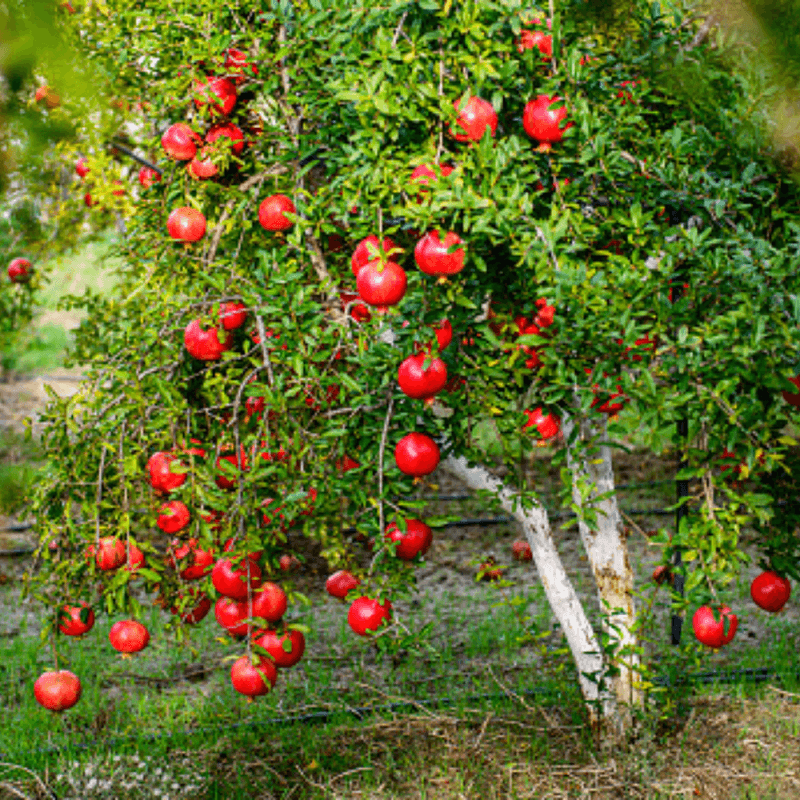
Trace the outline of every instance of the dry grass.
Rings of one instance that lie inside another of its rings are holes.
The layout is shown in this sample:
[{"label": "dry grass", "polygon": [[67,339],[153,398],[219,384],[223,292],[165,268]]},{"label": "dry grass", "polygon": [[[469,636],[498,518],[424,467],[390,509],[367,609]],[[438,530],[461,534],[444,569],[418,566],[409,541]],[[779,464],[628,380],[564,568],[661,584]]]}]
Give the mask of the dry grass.
[{"label": "dry grass", "polygon": [[[386,800],[498,800],[512,798],[618,800],[622,798],[680,798],[786,800],[800,798],[800,697],[772,689],[758,699],[736,699],[722,695],[697,700],[687,720],[669,733],[643,732],[628,746],[601,755],[588,738],[585,727],[566,724],[558,711],[537,709],[509,715],[466,711],[457,715],[424,714],[329,732],[317,755],[301,760],[284,758],[276,750],[248,760],[250,769],[268,769],[284,791],[262,797],[293,797]],[[242,764],[233,758],[216,776],[219,786],[231,782]],[[337,770],[325,761],[341,761],[341,753],[352,753],[356,763]]]},{"label": "dry grass", "polygon": [[800,796],[800,696],[770,686],[756,698],[716,695],[695,698],[687,717],[657,726],[644,726],[626,747],[596,748],[584,724],[575,724],[569,709],[533,707],[522,704],[494,709],[460,709],[457,713],[424,711],[355,725],[238,730],[192,748],[170,749],[165,755],[87,754],[79,760],[60,759],[38,775],[0,763],[0,798],[113,798],[120,800],[158,797],[164,799],[258,798],[262,800],[354,800],[361,797],[371,800],[607,800],[678,798],[716,800],[794,800]]}]

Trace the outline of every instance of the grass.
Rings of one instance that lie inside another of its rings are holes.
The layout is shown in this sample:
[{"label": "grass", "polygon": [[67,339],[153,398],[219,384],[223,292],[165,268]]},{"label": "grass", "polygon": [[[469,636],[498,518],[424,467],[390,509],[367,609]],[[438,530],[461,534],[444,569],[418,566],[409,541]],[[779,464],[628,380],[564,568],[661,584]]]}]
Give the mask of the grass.
[{"label": "grass", "polygon": [[9,372],[19,374],[36,374],[50,372],[63,366],[67,351],[73,340],[72,328],[85,316],[85,312],[60,310],[59,302],[67,294],[81,295],[87,287],[101,293],[109,292],[117,282],[115,271],[121,262],[108,256],[116,235],[112,230],[96,240],[82,245],[80,250],[67,253],[38,265],[38,271],[49,279],[38,294],[34,321],[30,327],[20,332],[12,353],[3,353],[3,367]]},{"label": "grass", "polygon": [[33,439],[26,439],[24,435],[9,429],[0,430],[0,513],[13,514],[24,507],[30,490],[43,469],[42,454],[39,445]]},{"label": "grass", "polygon": [[[443,595],[418,611],[406,610],[402,620],[412,631],[422,626],[423,616],[439,618],[429,651],[409,652],[393,664],[350,632],[340,605],[329,599],[317,603],[313,614],[297,615],[310,627],[308,656],[295,669],[282,672],[275,693],[250,704],[230,688],[226,665],[242,652],[242,645],[228,639],[220,646],[212,618],[194,629],[191,646],[176,645],[164,632],[165,614],[154,609],[143,620],[153,635],[148,649],[130,659],[113,654],[105,636],[113,620],[102,616],[86,638],[60,642],[61,664],[81,675],[85,694],[75,709],[55,716],[36,706],[30,688],[33,678],[52,665],[52,655],[39,641],[34,617],[21,617],[17,629],[0,632],[0,702],[8,713],[0,733],[0,760],[48,777],[59,797],[156,797],[220,798],[253,797],[336,798],[581,797],[594,785],[597,797],[790,797],[784,786],[800,752],[791,748],[781,725],[773,725],[776,704],[785,709],[785,722],[800,731],[800,713],[791,694],[798,685],[790,675],[798,669],[796,626],[780,615],[768,618],[768,636],[738,658],[736,666],[767,666],[788,676],[771,690],[751,685],[672,689],[676,702],[640,727],[635,745],[611,758],[595,747],[574,682],[572,665],[553,636],[544,659],[537,660],[535,648],[516,643],[523,630],[509,606],[492,607],[498,595],[490,585],[468,608]],[[514,590],[542,631],[551,623],[540,586],[527,593]],[[0,775],[0,799],[3,781],[30,790],[34,779],[18,771]],[[736,778],[733,754],[748,763],[747,781]],[[725,652],[705,656],[705,668],[728,664]],[[376,710],[359,723],[346,710],[365,706]],[[316,721],[292,722],[293,715],[330,714]],[[740,793],[719,792],[725,774]],[[183,677],[199,667],[207,672],[198,683]],[[690,785],[701,789],[701,795],[669,793]],[[453,699],[447,706],[423,704],[442,695]],[[551,693],[533,697],[530,691],[544,684]],[[731,720],[731,730],[720,730],[722,714]],[[381,711],[389,703],[403,701],[406,707]],[[7,586],[3,605],[9,608],[12,592]],[[747,795],[751,782],[761,794]],[[623,784],[627,793],[613,794]]]}]

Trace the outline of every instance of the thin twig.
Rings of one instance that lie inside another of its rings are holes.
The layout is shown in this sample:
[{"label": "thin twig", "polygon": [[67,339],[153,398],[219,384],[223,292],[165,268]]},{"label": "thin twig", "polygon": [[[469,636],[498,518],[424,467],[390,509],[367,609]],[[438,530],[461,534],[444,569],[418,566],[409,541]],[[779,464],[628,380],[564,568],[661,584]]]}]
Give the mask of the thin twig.
[{"label": "thin twig", "polygon": [[687,46],[683,48],[683,52],[691,51],[705,41],[716,21],[713,15],[709,15],[705,20],[698,30],[695,36]]},{"label": "thin twig", "polygon": [[105,446],[101,445],[101,455],[98,473],[96,500],[96,515],[95,544],[99,551],[100,529],[100,506],[103,490],[103,477],[105,461]]},{"label": "thin twig", "polygon": [[393,408],[393,397],[390,396],[386,415],[384,423],[379,447],[378,460],[378,493],[379,529],[382,535],[385,527],[383,497],[384,481],[384,457],[386,444]]},{"label": "thin twig", "polygon": [[396,47],[403,25],[409,11],[404,11],[396,28],[393,38],[392,43],[392,47]]}]

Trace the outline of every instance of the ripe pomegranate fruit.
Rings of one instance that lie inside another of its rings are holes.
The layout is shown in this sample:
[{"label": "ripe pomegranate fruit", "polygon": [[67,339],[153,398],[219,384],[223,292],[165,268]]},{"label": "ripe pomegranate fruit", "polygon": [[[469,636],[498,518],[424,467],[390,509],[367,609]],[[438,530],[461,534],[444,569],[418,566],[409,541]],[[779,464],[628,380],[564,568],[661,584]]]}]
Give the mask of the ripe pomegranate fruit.
[{"label": "ripe pomegranate fruit", "polygon": [[714,648],[719,648],[728,643],[734,638],[738,623],[738,618],[727,605],[723,605],[715,610],[719,614],[719,619],[716,618],[715,611],[710,606],[702,606],[698,608],[693,616],[693,628],[696,638],[704,645]]},{"label": "ripe pomegranate fruit", "polygon": [[151,486],[158,492],[166,494],[181,486],[186,481],[186,472],[182,471],[185,467],[176,457],[169,453],[160,451],[153,454],[148,461],[147,467]]},{"label": "ripe pomegranate fruit", "polygon": [[391,259],[392,255],[391,251],[398,249],[397,245],[391,238],[385,237],[381,242],[376,235],[369,235],[358,243],[351,257],[351,267],[353,274],[357,277],[360,269],[369,263],[376,260],[385,262]]},{"label": "ripe pomegranate fruit", "polygon": [[453,275],[458,273],[464,268],[465,254],[462,240],[455,232],[447,232],[442,240],[437,230],[432,230],[420,239],[415,246],[415,260],[420,270],[426,274],[433,275]]},{"label": "ripe pomegranate fruit", "polygon": [[272,630],[267,630],[260,633],[257,638],[253,638],[253,644],[263,648],[271,657],[277,668],[290,668],[299,662],[305,650],[305,638],[302,632],[291,628],[281,635]]},{"label": "ripe pomegranate fruit", "polygon": [[[518,52],[522,53],[527,49],[538,49],[541,54],[543,62],[552,59],[552,36],[539,29],[532,30],[522,29],[520,39],[518,45]],[[531,25],[540,25],[542,21],[537,18],[531,20]],[[547,23],[548,28],[552,28],[552,23],[548,18]]]},{"label": "ripe pomegranate fruit", "polygon": [[349,592],[360,584],[360,580],[346,570],[340,570],[330,575],[326,581],[325,587],[327,592],[333,597],[344,600]]},{"label": "ripe pomegranate fruit", "polygon": [[789,381],[797,387],[798,391],[793,393],[786,390],[781,391],[783,398],[790,404],[795,407],[800,407],[800,376],[787,378]]},{"label": "ripe pomegranate fruit", "polygon": [[236,691],[248,697],[262,696],[268,694],[277,681],[277,670],[272,660],[264,656],[255,657],[255,665],[249,655],[243,655],[231,667],[231,683]]},{"label": "ripe pomegranate fruit", "polygon": [[440,460],[440,450],[434,441],[426,435],[418,432],[413,432],[400,439],[395,448],[395,457],[398,468],[405,474],[415,477],[419,477],[429,474],[435,470]]},{"label": "ripe pomegranate fruit", "polygon": [[240,328],[245,322],[247,318],[247,310],[245,305],[240,302],[228,302],[222,304],[219,311],[220,322],[226,331],[230,331]]},{"label": "ripe pomegranate fruit", "polygon": [[487,127],[490,131],[490,135],[494,137],[498,123],[498,117],[491,103],[476,96],[472,96],[465,102],[461,100],[454,101],[454,107],[458,113],[458,117],[454,125],[449,129],[451,134],[456,140],[461,142],[481,140]]},{"label": "ripe pomegranate fruit", "polygon": [[200,211],[189,206],[184,206],[173,210],[167,219],[167,231],[172,238],[186,242],[195,242],[202,238],[206,231],[206,219]]},{"label": "ripe pomegranate fruit", "polygon": [[126,559],[126,549],[125,542],[114,537],[107,536],[100,538],[95,558],[98,568],[105,571],[108,571],[116,569],[124,564]]},{"label": "ripe pomegranate fruit", "polygon": [[398,304],[405,294],[407,286],[407,278],[405,270],[393,261],[382,262],[377,259],[370,262],[359,270],[357,281],[357,291],[361,298],[368,304],[376,307],[379,312],[387,311],[388,307]]},{"label": "ripe pomegranate fruit", "polygon": [[209,612],[211,607],[211,599],[204,593],[198,593],[193,590],[188,590],[188,596],[196,600],[195,606],[190,606],[181,613],[177,605],[173,605],[170,609],[171,613],[176,614],[180,613],[180,617],[183,622],[189,624],[196,624],[203,620]]},{"label": "ripe pomegranate fruit", "polygon": [[67,670],[44,672],[34,683],[34,696],[38,703],[48,710],[59,712],[73,707],[81,697],[82,687],[79,678],[73,673]]},{"label": "ripe pomegranate fruit", "polygon": [[146,647],[150,639],[150,635],[146,627],[137,621],[130,619],[117,622],[111,628],[109,634],[109,640],[112,646],[121,653],[131,653],[138,652]]},{"label": "ripe pomegranate fruit", "polygon": [[447,384],[447,371],[445,363],[439,358],[433,358],[424,352],[407,357],[400,365],[398,369],[398,382],[401,389],[407,396],[416,399],[431,400]]},{"label": "ripe pomegranate fruit", "polygon": [[86,602],[81,602],[78,606],[67,605],[63,606],[59,611],[59,630],[66,635],[71,636],[80,636],[91,630],[94,624],[95,616],[91,607]]},{"label": "ripe pomegranate fruit", "polygon": [[430,547],[433,538],[431,528],[419,519],[405,519],[406,527],[405,533],[400,530],[397,523],[393,522],[387,526],[385,533],[386,538],[397,543],[396,554],[398,558],[408,561],[412,560],[418,555],[425,555]]},{"label": "ripe pomegranate fruit", "polygon": [[176,500],[165,503],[161,507],[157,521],[158,526],[164,533],[173,534],[185,528],[190,523],[190,514],[186,505],[182,501]]},{"label": "ripe pomegranate fruit", "polygon": [[529,136],[539,142],[539,151],[546,152],[552,149],[552,145],[562,140],[564,131],[573,125],[572,121],[562,127],[561,124],[567,116],[566,106],[552,107],[562,100],[559,96],[540,95],[527,103],[523,111],[523,128]]},{"label": "ripe pomegranate fruit", "polygon": [[138,179],[141,186],[146,189],[150,187],[161,180],[161,175],[153,169],[146,167],[142,167],[138,174]]},{"label": "ripe pomegranate fruit", "polygon": [[185,543],[181,543],[179,539],[173,540],[167,562],[172,569],[177,569],[180,563],[185,562],[180,574],[184,580],[197,580],[204,577],[210,573],[215,562],[213,550],[205,550],[199,549],[197,539],[191,538]]},{"label": "ripe pomegranate fruit", "polygon": [[521,539],[513,542],[512,547],[512,555],[515,560],[520,561],[531,561],[533,557],[531,547],[527,540]]},{"label": "ripe pomegranate fruit", "polygon": [[261,584],[261,570],[257,563],[249,560],[245,563],[241,563],[238,567],[234,567],[232,561],[226,557],[217,561],[212,570],[212,583],[219,593],[235,600],[246,600],[248,593],[248,570],[249,572],[249,586],[252,591]]},{"label": "ripe pomegranate fruit", "polygon": [[201,140],[198,134],[194,132],[190,126],[184,123],[175,123],[166,130],[162,137],[161,142],[164,149],[169,156],[177,160],[189,160],[195,157],[197,146]]},{"label": "ripe pomegranate fruit", "polygon": [[391,618],[391,602],[387,599],[381,604],[377,599],[366,597],[359,597],[351,603],[348,613],[348,623],[354,632],[363,636],[376,631]]},{"label": "ripe pomegranate fruit", "polygon": [[235,84],[229,78],[207,76],[205,81],[195,81],[195,104],[199,109],[209,103],[215,112],[228,115],[236,104],[237,96]]},{"label": "ripe pomegranate fruit", "polygon": [[31,278],[31,262],[27,259],[19,257],[12,260],[9,264],[7,272],[10,280],[14,283],[26,283]]},{"label": "ripe pomegranate fruit", "polygon": [[528,418],[523,426],[523,430],[531,427],[535,427],[541,438],[546,441],[556,437],[560,431],[560,419],[552,413],[544,414],[542,407],[538,407],[532,411],[528,410],[524,412]]},{"label": "ripe pomegranate fruit", "polygon": [[290,229],[294,223],[284,215],[287,212],[292,214],[296,213],[296,207],[290,198],[282,194],[277,194],[266,198],[261,202],[258,212],[258,219],[263,228],[269,231],[282,231]]},{"label": "ripe pomegranate fruit", "polygon": [[789,599],[791,594],[791,585],[788,579],[771,570],[760,573],[751,583],[751,596],[755,604],[765,610],[773,613],[780,611]]},{"label": "ripe pomegranate fruit", "polygon": [[212,361],[219,360],[224,352],[231,349],[233,345],[233,336],[229,333],[224,340],[220,343],[217,326],[213,326],[206,328],[202,327],[200,320],[196,319],[189,322],[184,332],[184,344],[189,354],[196,359],[204,361]]}]

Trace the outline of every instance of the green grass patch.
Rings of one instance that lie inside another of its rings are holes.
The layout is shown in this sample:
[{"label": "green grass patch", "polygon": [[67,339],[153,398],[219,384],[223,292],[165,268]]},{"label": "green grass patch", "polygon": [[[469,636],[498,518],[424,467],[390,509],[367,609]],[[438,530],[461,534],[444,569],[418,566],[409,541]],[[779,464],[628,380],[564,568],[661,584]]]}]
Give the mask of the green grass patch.
[{"label": "green grass patch", "polygon": [[43,373],[55,370],[63,365],[67,351],[73,340],[72,334],[61,325],[47,324],[37,327],[32,327],[20,332],[13,352],[5,353],[2,360],[4,370],[22,374]]}]

